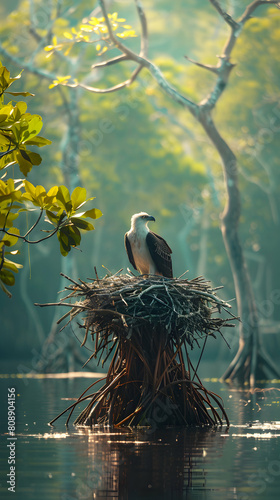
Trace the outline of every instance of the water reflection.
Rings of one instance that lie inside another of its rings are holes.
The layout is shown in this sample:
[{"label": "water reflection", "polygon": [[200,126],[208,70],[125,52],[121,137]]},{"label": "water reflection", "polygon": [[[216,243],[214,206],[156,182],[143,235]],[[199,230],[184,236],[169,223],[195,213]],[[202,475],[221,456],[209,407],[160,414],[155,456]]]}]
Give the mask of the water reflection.
[{"label": "water reflection", "polygon": [[[189,428],[165,429],[152,431],[148,429],[123,429],[117,430],[65,427],[63,418],[56,422],[53,429],[46,424],[69,404],[65,399],[78,395],[88,386],[88,381],[80,379],[66,380],[29,380],[27,385],[23,380],[0,379],[0,401],[5,401],[8,387],[14,384],[17,390],[17,491],[15,498],[21,500],[78,500],[100,499],[137,500],[147,499],[230,500],[275,500],[279,498],[280,480],[280,407],[277,390],[262,392],[252,395],[243,391],[229,390],[227,386],[207,383],[208,388],[222,395],[231,423],[230,429]],[[7,438],[6,418],[1,419],[1,439],[4,444],[0,449],[0,497],[6,498],[7,492],[5,478],[7,471],[7,454],[5,446]]]},{"label": "water reflection", "polygon": [[214,455],[217,458],[222,456],[225,439],[220,430],[206,429],[170,429],[152,432],[143,429],[119,432],[103,432],[99,430],[83,428],[78,431],[80,435],[87,436],[88,467],[80,485],[76,486],[76,494],[78,498],[112,498],[116,499],[169,498],[185,498],[186,491],[190,489],[199,491],[207,489],[207,463],[212,460]]}]

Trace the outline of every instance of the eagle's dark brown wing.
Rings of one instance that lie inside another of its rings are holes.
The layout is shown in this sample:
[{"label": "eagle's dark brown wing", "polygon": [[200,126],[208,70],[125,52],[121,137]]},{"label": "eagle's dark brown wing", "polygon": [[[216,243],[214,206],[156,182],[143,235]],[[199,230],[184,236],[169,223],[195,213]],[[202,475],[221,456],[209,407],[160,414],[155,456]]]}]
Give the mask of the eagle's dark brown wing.
[{"label": "eagle's dark brown wing", "polygon": [[124,242],[126,250],[129,260],[135,269],[137,270],[137,267],[136,267],[132,251],[130,243],[128,238],[127,233],[125,233],[124,240]]},{"label": "eagle's dark brown wing", "polygon": [[173,276],[171,255],[172,251],[168,244],[162,237],[151,231],[149,231],[146,238],[146,242],[151,255],[156,265],[158,271],[165,277],[172,278]]}]

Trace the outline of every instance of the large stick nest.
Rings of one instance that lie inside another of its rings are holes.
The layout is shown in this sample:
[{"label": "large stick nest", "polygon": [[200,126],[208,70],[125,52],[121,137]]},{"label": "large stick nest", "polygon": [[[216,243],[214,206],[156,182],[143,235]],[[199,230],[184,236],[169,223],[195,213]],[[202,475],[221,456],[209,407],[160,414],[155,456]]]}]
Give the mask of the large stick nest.
[{"label": "large stick nest", "polygon": [[[71,414],[76,405],[85,399],[91,398],[90,402],[74,423],[81,424],[148,425],[155,412],[155,406],[169,406],[163,423],[176,425],[189,424],[221,424],[223,417],[228,421],[222,404],[217,397],[204,388],[189,358],[188,349],[199,343],[199,339],[204,339],[204,345],[207,338],[221,333],[221,328],[236,326],[230,322],[234,317],[229,310],[231,306],[216,295],[217,288],[213,289],[201,276],[192,280],[175,278],[169,279],[159,276],[138,276],[117,274],[87,282],[68,279],[72,284],[66,288],[68,295],[57,304],[71,308],[59,321],[70,315],[69,323],[82,312],[83,320],[79,325],[85,332],[82,346],[86,343],[90,332],[95,350],[88,361],[93,357],[104,363],[112,353],[113,356],[103,388],[93,394],[81,397],[71,408]],[[220,317],[222,311],[226,312],[231,317]],[[211,403],[212,398],[218,406],[218,412]],[[70,298],[74,303],[65,302]]]},{"label": "large stick nest", "polygon": [[90,283],[80,282],[70,287],[71,293],[65,298],[84,296],[84,300],[75,303],[74,308],[69,312],[71,320],[82,311],[87,311],[86,318],[83,326],[86,330],[84,344],[90,330],[92,335],[99,335],[101,341],[98,351],[103,347],[107,347],[112,337],[116,336],[133,340],[134,336],[140,343],[145,342],[142,336],[143,330],[149,331],[150,338],[159,328],[165,330],[166,340],[171,339],[176,342],[184,340],[193,348],[194,343],[206,336],[221,332],[221,328],[226,326],[233,327],[232,318],[224,318],[212,315],[224,309],[228,314],[231,306],[216,295],[216,289],[212,289],[209,283],[200,277],[191,280],[174,278],[170,279],[158,276],[150,276],[145,278],[125,275],[114,275],[101,279],[97,279]]}]

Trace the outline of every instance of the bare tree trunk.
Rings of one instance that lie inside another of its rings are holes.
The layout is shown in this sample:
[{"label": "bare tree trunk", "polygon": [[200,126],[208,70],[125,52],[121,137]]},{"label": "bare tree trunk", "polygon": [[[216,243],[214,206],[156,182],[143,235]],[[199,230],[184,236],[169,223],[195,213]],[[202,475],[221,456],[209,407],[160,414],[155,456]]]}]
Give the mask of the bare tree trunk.
[{"label": "bare tree trunk", "polygon": [[235,286],[237,305],[241,320],[238,352],[223,376],[224,380],[232,380],[236,378],[240,381],[247,382],[253,387],[257,378],[266,378],[279,377],[279,371],[265,353],[260,343],[258,315],[248,270],[238,232],[241,209],[241,203],[238,182],[238,176],[237,161],[235,155],[219,133],[213,121],[209,112],[205,111],[200,116],[199,120],[207,134],[218,151],[222,160],[224,171],[224,175],[228,198],[222,217],[221,229],[225,246],[229,259]]}]

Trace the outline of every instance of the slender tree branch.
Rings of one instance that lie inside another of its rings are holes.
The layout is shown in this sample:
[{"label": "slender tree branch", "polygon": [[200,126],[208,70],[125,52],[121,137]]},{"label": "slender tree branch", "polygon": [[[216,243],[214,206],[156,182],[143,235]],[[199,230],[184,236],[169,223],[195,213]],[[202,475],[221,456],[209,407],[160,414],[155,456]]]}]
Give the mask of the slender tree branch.
[{"label": "slender tree branch", "polygon": [[[51,26],[48,30],[47,34],[43,37],[40,36],[35,29],[31,25],[28,29],[28,31],[33,38],[35,39],[38,44],[36,48],[30,55],[29,60],[29,64],[33,63],[37,55],[45,46],[50,44],[52,39],[52,27],[54,23],[52,21]],[[53,54],[65,62],[70,62],[70,59],[67,57],[60,51],[53,49]]]},{"label": "slender tree branch", "polygon": [[[131,83],[130,79],[126,81],[116,85],[116,86],[111,87],[104,89],[102,89],[94,87],[84,84],[81,83],[76,85],[72,85],[72,88],[76,86],[93,93],[105,94],[114,92],[126,87],[130,85]],[[67,84],[68,88],[72,84]]]},{"label": "slender tree branch", "polygon": [[19,58],[10,54],[0,43],[0,53],[14,64],[17,66],[27,70],[29,72],[42,78],[44,78],[50,81],[52,81],[58,77],[56,75],[38,68],[25,62]]},{"label": "slender tree branch", "polygon": [[[27,28],[32,37],[37,41],[38,45],[34,52],[30,56],[29,61],[33,61],[38,52],[47,44],[49,44],[51,40],[53,31],[52,29],[56,21],[62,16],[66,16],[72,7],[66,7],[64,11],[65,12],[61,12],[62,2],[61,0],[56,0],[56,13],[54,16],[50,16],[51,18],[49,22],[45,25],[46,34],[43,38],[37,30],[36,23],[36,16],[35,19],[33,15],[34,9],[34,4],[33,0],[29,0],[30,9],[29,7],[30,15],[30,19],[31,23],[29,27]],[[64,60],[69,60],[66,56],[59,51],[53,51],[56,55]]]},{"label": "slender tree branch", "polygon": [[[30,54],[29,61],[27,62],[16,57],[11,54],[0,44],[0,53],[9,60],[16,65],[26,70],[35,75],[46,79],[52,81],[58,76],[40,69],[33,64],[34,59],[40,50],[48,43],[52,33],[52,28],[56,20],[62,15],[67,13],[71,9],[68,7],[60,14],[61,0],[57,1],[57,15],[50,21],[46,27],[47,32],[45,36],[43,37],[40,35],[33,23],[28,29],[30,35],[38,42],[38,46],[36,48],[33,53]],[[54,54],[60,59],[69,63],[72,60],[59,51],[54,50]],[[33,3],[34,2],[30,1],[30,13],[32,13]]]},{"label": "slender tree branch", "polygon": [[[45,303],[41,304],[39,303],[35,303],[33,304],[40,307],[55,306],[66,306],[72,308],[72,309],[91,310],[91,308],[86,306],[72,304],[70,303],[59,302],[57,303]],[[111,311],[105,310],[106,312],[110,312]],[[120,314],[119,312],[118,314]]]},{"label": "slender tree branch", "polygon": [[[169,84],[157,66],[146,58],[127,48],[115,35],[112,29],[106,8],[104,0],[98,0],[108,31],[111,40],[120,51],[128,57],[126,58],[139,64],[139,68],[137,68],[130,79],[115,86],[108,89],[97,89],[93,87],[89,87],[82,84],[76,84],[83,88],[98,93],[113,92],[130,85],[135,79],[143,67],[147,68],[158,83],[164,92],[171,96],[173,100],[181,105],[188,107],[193,114],[197,114],[198,110],[198,105],[193,102],[182,95]],[[135,0],[139,17],[141,23],[143,39],[147,36],[147,30],[146,19],[141,4],[139,0]],[[147,43],[142,43],[142,50],[147,50]]]},{"label": "slender tree branch", "polygon": [[[106,26],[107,26],[110,39],[118,49],[126,55],[128,59],[134,61],[140,65],[144,65],[146,58],[141,55],[136,54],[136,53],[128,48],[122,43],[118,37],[116,37],[113,31],[108,15],[104,0],[98,0],[100,6],[102,11],[103,16],[105,19]],[[146,19],[142,10],[143,15],[139,18],[141,19],[142,34],[144,31],[144,36],[147,36],[147,31],[145,21],[143,21],[143,16],[145,20]],[[138,2],[137,8],[140,9],[140,2]],[[145,46],[146,48],[146,41]],[[139,14],[139,9],[138,12]]]},{"label": "slender tree branch", "polygon": [[98,0],[106,25],[107,26],[110,39],[119,50],[128,56],[128,58],[135,61],[136,62],[140,62],[136,53],[129,49],[122,43],[118,37],[116,37],[112,29],[112,28],[108,15],[104,0]]},{"label": "slender tree branch", "polygon": [[279,0],[256,0],[249,4],[248,6],[245,10],[242,16],[239,18],[238,23],[244,25],[246,21],[248,21],[251,17],[251,16],[256,9],[257,8],[262,5],[274,5],[278,8],[280,8],[280,4]]},{"label": "slender tree branch", "polygon": [[10,154],[18,148],[14,147],[13,149],[10,149],[4,152],[1,152],[0,155],[0,159],[9,154]]},{"label": "slender tree branch", "polygon": [[225,44],[224,48],[223,48],[221,57],[225,57],[229,59],[232,51],[235,45],[237,38],[239,35],[241,31],[242,27],[242,25],[240,25],[238,30],[232,30],[230,35],[228,39]]},{"label": "slender tree branch", "polygon": [[[134,52],[130,50],[124,45],[120,41],[114,34],[111,25],[105,5],[104,0],[99,0],[99,4],[107,27],[110,39],[118,49],[123,52],[123,54],[112,59],[93,65],[92,68],[104,67],[126,60],[131,60],[137,62],[139,65],[134,71],[129,79],[115,86],[105,89],[101,89],[86,85],[82,83],[76,84],[68,84],[68,86],[79,86],[79,87],[94,93],[109,93],[114,92],[131,85],[137,77],[144,65],[142,61],[142,55],[138,55]],[[141,50],[140,54],[146,55],[148,43],[146,18],[139,0],[135,0],[137,7],[138,14],[140,19],[142,31],[141,46]]]},{"label": "slender tree branch", "polygon": [[1,258],[0,267],[0,271],[1,271],[5,261],[5,245],[3,245],[1,251]]},{"label": "slender tree branch", "polygon": [[[74,87],[80,87],[86,90],[96,93],[107,93],[117,91],[132,84],[140,72],[144,67],[148,69],[164,92],[171,96],[172,99],[179,104],[189,108],[192,114],[197,114],[199,106],[181,94],[169,84],[160,70],[156,65],[144,57],[127,48],[115,35],[112,29],[106,8],[104,0],[99,0],[99,4],[107,27],[110,39],[119,50],[126,56],[126,60],[130,60],[135,62],[139,65],[128,80],[107,89],[101,89],[89,86],[81,83],[75,84],[67,84],[67,86]],[[138,14],[140,19],[142,31],[142,38],[143,40],[141,52],[146,52],[148,47],[147,40],[147,27],[146,18],[143,11],[141,3],[139,0],[135,0]],[[117,60],[110,60],[106,62],[112,64],[121,60],[123,60],[122,56]],[[109,65],[104,62],[103,66]]]},{"label": "slender tree branch", "polygon": [[192,59],[185,55],[184,57],[190,62],[193,64],[195,64],[197,66],[210,71],[216,74],[218,74],[219,70],[219,67],[217,66],[209,65],[198,62]]},{"label": "slender tree branch", "polygon": [[41,209],[39,216],[35,222],[31,227],[26,233],[24,236],[25,236],[25,238],[32,232],[39,222],[41,218],[43,213],[43,209]]},{"label": "slender tree branch", "polygon": [[207,98],[203,100],[200,104],[210,109],[214,108],[218,100],[221,96],[227,84],[230,73],[234,65],[230,61],[230,57],[239,35],[246,21],[248,21],[255,9],[261,5],[265,5],[269,4],[279,6],[279,0],[254,0],[245,10],[243,14],[238,21],[234,21],[232,17],[223,10],[217,0],[209,0],[210,2],[231,28],[231,32],[220,57],[221,63],[218,67],[218,78],[214,88]]},{"label": "slender tree branch", "polygon": [[209,95],[202,102],[201,100],[200,106],[208,109],[212,109],[216,106],[217,102],[221,96],[226,87],[229,77],[231,71],[235,65],[230,62],[227,57],[221,57],[221,64],[218,70],[218,77],[215,85],[213,89]]},{"label": "slender tree branch", "polygon": [[100,63],[93,64],[91,68],[93,69],[103,67],[109,66],[120,62],[126,60],[128,60],[128,57],[125,55],[121,55],[114,58],[107,60],[99,62]]},{"label": "slender tree branch", "polygon": [[7,212],[5,218],[4,224],[2,229],[3,231],[5,230],[8,218],[9,215],[13,204],[13,202],[11,202]]},{"label": "slender tree branch", "polygon": [[181,94],[174,88],[168,82],[160,70],[155,64],[150,61],[146,60],[144,65],[150,72],[164,92],[170,96],[174,101],[183,106],[188,108],[193,115],[197,115],[199,110],[199,106],[195,103]]},{"label": "slender tree branch", "polygon": [[138,66],[134,71],[129,79],[114,86],[109,88],[103,89],[93,87],[82,83],[74,84],[67,84],[67,86],[73,86],[73,87],[77,86],[84,89],[85,90],[95,93],[109,93],[114,92],[131,85],[134,81],[140,72],[142,70],[143,66]]},{"label": "slender tree branch", "polygon": [[[148,69],[151,74],[165,93],[169,95],[174,101],[183,106],[188,108],[192,114],[196,115],[200,107],[192,101],[181,94],[173,87],[170,84],[165,78],[159,67],[152,62],[147,59],[142,58],[142,66],[136,69],[136,72],[140,72],[144,67]],[[135,79],[134,75],[133,82]]]},{"label": "slender tree branch", "polygon": [[216,0],[209,0],[210,2],[213,6],[218,12],[228,25],[234,30],[238,28],[238,23],[226,12],[221,8],[220,3]]},{"label": "slender tree branch", "polygon": [[138,15],[141,25],[142,34],[141,39],[141,48],[140,55],[144,57],[147,57],[148,53],[148,32],[146,16],[142,6],[142,4],[140,0],[134,0],[135,2]]},{"label": "slender tree branch", "polygon": [[[27,235],[20,235],[11,233],[7,230],[3,228],[0,229],[0,232],[3,232],[8,235],[11,236],[21,239],[25,242],[29,244],[37,244],[48,239],[58,232],[57,231],[61,228],[60,227],[59,225],[57,228],[45,237],[38,240],[32,241],[28,240],[26,236]],[[28,234],[27,232],[26,234]]]}]

